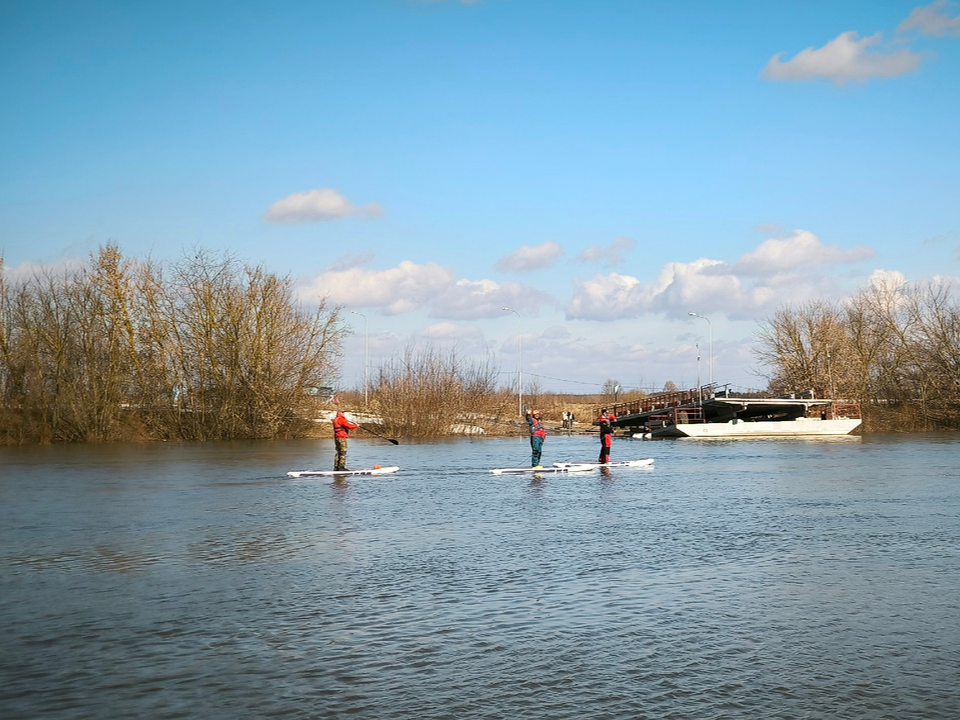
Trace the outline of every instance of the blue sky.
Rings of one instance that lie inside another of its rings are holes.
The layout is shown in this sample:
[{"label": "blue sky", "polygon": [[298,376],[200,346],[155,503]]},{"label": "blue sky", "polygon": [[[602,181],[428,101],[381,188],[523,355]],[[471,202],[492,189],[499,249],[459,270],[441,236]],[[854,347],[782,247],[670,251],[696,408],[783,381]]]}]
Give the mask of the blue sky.
[{"label": "blue sky", "polygon": [[[960,277],[960,5],[948,2],[760,3],[525,0],[329,2],[77,3],[1,1],[0,20],[0,252],[11,275],[85,256],[105,241],[116,241],[129,257],[173,258],[194,245],[230,251],[295,278],[306,303],[320,294],[366,315],[372,365],[388,359],[409,343],[429,343],[492,359],[507,373],[517,368],[518,330],[523,330],[524,373],[547,389],[588,392],[608,378],[647,389],[697,382],[697,342],[705,381],[712,330],[715,381],[760,388],[751,349],[756,325],[780,305],[821,297],[840,299],[879,278]],[[363,380],[363,320],[346,314],[358,333],[348,341],[344,383]]]}]

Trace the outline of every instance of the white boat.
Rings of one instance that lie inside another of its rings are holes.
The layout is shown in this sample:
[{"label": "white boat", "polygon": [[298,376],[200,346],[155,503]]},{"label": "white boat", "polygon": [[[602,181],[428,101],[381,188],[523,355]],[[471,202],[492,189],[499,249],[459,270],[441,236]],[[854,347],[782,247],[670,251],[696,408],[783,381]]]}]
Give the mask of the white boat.
[{"label": "white boat", "polygon": [[400,469],[397,465],[387,467],[377,467],[365,469],[349,470],[311,470],[291,471],[287,473],[287,477],[294,478],[319,477],[363,476],[382,475],[396,472]]},{"label": "white boat", "polygon": [[596,468],[634,467],[646,467],[651,466],[655,463],[653,458],[641,459],[625,461],[618,461],[605,463],[593,462],[580,463],[564,462],[557,462],[553,463],[554,467],[568,467],[572,465],[585,465]]},{"label": "white boat", "polygon": [[580,472],[595,470],[597,466],[583,463],[577,464],[572,464],[561,467],[556,466],[550,467],[535,468],[531,467],[519,468],[509,468],[491,469],[490,473],[497,475],[515,475],[557,473]]},{"label": "white boat", "polygon": [[853,433],[862,423],[859,405],[816,397],[812,395],[771,398],[766,397],[734,396],[724,392],[711,395],[694,391],[673,394],[669,397],[651,396],[632,403],[613,406],[616,417],[615,427],[626,430],[631,437],[647,439],[668,438],[742,438],[828,436],[843,436]]},{"label": "white boat", "polygon": [[725,422],[714,422],[678,424],[651,433],[652,437],[702,438],[775,437],[820,436],[841,436],[850,434],[861,424],[862,420],[845,418],[827,419],[802,417],[794,420],[766,421],[745,421],[736,418]]}]

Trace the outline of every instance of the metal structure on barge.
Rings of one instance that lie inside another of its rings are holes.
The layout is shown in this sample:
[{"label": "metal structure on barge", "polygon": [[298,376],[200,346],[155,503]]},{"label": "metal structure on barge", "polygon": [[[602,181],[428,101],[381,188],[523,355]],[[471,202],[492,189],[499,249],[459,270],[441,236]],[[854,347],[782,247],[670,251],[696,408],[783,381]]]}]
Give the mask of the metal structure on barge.
[{"label": "metal structure on barge", "polygon": [[678,392],[651,395],[639,400],[608,406],[616,417],[615,426],[635,436],[650,438],[710,438],[820,436],[837,436],[848,435],[858,428],[862,421],[859,404],[815,397],[813,391],[780,397],[769,397],[748,393],[733,395],[725,385],[723,390],[715,392],[709,387]]}]

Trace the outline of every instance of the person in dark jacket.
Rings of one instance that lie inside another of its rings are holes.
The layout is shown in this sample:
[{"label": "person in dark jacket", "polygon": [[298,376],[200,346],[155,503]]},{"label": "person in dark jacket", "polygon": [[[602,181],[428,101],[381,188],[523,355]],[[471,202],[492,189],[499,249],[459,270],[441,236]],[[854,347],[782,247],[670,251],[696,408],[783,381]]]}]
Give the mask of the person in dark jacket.
[{"label": "person in dark jacket", "polygon": [[358,428],[358,425],[348,420],[342,411],[338,410],[333,420],[334,435],[336,451],[335,470],[346,470],[346,462],[349,431]]},{"label": "person in dark jacket", "polygon": [[612,446],[613,429],[612,422],[616,420],[615,415],[608,413],[607,408],[603,408],[596,424],[599,425],[601,445],[598,463],[609,463],[611,444]]},{"label": "person in dark jacket", "polygon": [[546,436],[546,431],[541,421],[540,411],[527,409],[526,414],[526,420],[528,424],[530,432],[530,439],[532,451],[532,456],[531,460],[533,468],[541,468],[541,458],[543,443]]}]

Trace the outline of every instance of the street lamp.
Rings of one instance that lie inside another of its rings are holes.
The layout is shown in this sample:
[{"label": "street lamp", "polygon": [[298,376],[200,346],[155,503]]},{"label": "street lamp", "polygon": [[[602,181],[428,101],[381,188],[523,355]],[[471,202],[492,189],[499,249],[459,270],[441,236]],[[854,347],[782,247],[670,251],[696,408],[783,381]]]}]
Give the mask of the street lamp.
[{"label": "street lamp", "polygon": [[360,315],[364,320],[364,407],[366,410],[368,399],[368,345],[367,322],[366,316],[362,313],[352,309],[350,313]]},{"label": "street lamp", "polygon": [[688,312],[689,316],[706,320],[708,324],[709,338],[709,381],[711,388],[713,384],[713,360],[712,337],[712,322],[706,317],[693,312]]},{"label": "street lamp", "polygon": [[703,401],[702,394],[701,371],[701,356],[700,347],[699,343],[696,344],[697,358],[697,375],[698,391],[699,403],[702,409]]},{"label": "street lamp", "polygon": [[522,400],[523,396],[522,375],[522,317],[519,312],[507,306],[503,306],[501,310],[511,312],[517,315],[519,322],[518,349],[519,358],[518,363],[518,404],[519,414],[523,415],[523,404]]}]

